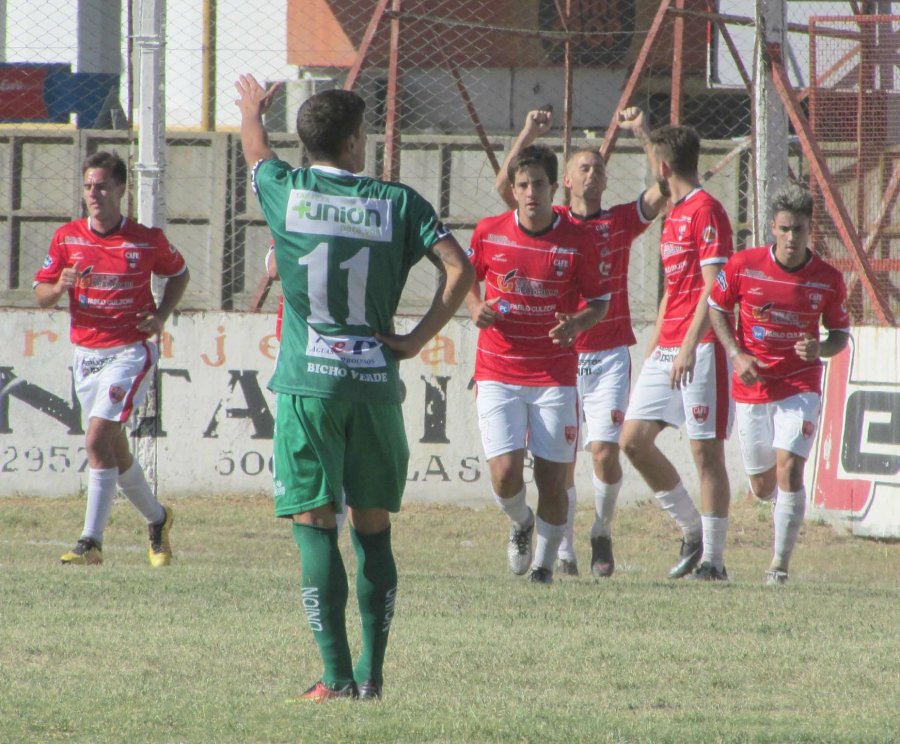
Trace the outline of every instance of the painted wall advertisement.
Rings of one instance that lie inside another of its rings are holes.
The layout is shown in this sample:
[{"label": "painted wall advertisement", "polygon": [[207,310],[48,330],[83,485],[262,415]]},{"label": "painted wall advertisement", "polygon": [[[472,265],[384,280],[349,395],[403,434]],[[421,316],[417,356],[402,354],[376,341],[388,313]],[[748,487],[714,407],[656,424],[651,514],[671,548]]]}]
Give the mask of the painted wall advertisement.
[{"label": "painted wall advertisement", "polygon": [[[173,317],[161,341],[161,356],[154,393],[128,426],[133,443],[155,470],[160,494],[194,495],[270,493],[274,395],[266,388],[277,352],[273,316],[261,314],[189,312]],[[852,347],[833,359],[826,370],[821,427],[806,474],[813,512],[840,519],[861,535],[900,537],[900,377],[897,329],[854,328]],[[71,381],[72,356],[66,311],[0,310],[4,332],[0,361],[0,495],[66,496],[82,492],[87,482],[83,420]],[[468,320],[454,320],[413,359],[402,363],[405,421],[411,454],[406,497],[453,503],[491,503],[489,481],[478,430],[472,374],[477,331]],[[681,433],[665,432],[659,442],[692,489],[693,465]],[[743,478],[736,433],[725,447],[734,491],[742,490]],[[652,496],[627,464],[625,474],[633,501]],[[583,499],[589,499],[589,458],[581,456],[577,466]],[[414,320],[400,318],[397,325],[400,332]]]}]

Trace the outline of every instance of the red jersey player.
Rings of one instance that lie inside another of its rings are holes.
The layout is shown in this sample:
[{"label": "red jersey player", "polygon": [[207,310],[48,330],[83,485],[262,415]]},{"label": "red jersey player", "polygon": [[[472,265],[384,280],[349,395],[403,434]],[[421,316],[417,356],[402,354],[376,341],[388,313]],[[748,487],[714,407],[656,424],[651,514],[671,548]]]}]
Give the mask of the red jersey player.
[{"label": "red jersey player", "polygon": [[[599,253],[601,274],[609,280],[610,304],[606,317],[578,337],[575,346],[579,355],[578,390],[584,421],[581,440],[592,455],[595,516],[590,534],[592,575],[599,577],[610,577],[614,570],[611,531],[616,502],[622,483],[618,444],[631,385],[631,361],[629,347],[635,343],[631,322],[627,282],[631,243],[643,233],[665,204],[666,199],[656,183],[631,202],[603,209],[602,198],[608,182],[605,163],[598,149],[580,148],[569,153],[563,180],[572,200],[569,206],[556,208],[561,215],[592,230]],[[569,465],[567,477],[568,515],[556,570],[563,575],[578,575],[573,530],[577,499],[574,462]],[[506,164],[521,150],[550,129],[552,113],[548,110],[534,110],[528,114],[523,128],[507,155]],[[651,152],[643,114],[639,108],[629,107],[618,113],[619,127],[632,131],[650,156]],[[511,206],[516,206],[508,180],[501,169],[496,185],[501,197]]]},{"label": "red jersey player", "polygon": [[[578,334],[593,325],[606,311],[609,296],[600,272],[592,233],[555,213],[551,202],[557,186],[557,160],[550,148],[534,145],[524,148],[506,169],[517,205],[515,210],[479,221],[472,236],[470,254],[478,280],[466,300],[471,317],[480,330],[475,367],[479,424],[495,500],[512,522],[507,554],[510,571],[520,575],[530,571],[530,582],[552,583],[553,566],[566,523],[566,467],[574,458],[578,427],[576,384],[577,356],[573,344]],[[523,473],[526,443],[534,457],[534,478],[539,493],[536,516],[526,503]],[[537,524],[537,543],[532,565],[531,537]],[[585,298],[588,304],[579,311],[579,299]],[[481,298],[480,281],[485,281],[485,296]]]},{"label": "red jersey player", "polygon": [[[733,388],[743,460],[753,493],[762,500],[775,500],[773,515],[775,537],[773,556],[767,575],[767,584],[778,585],[787,582],[789,562],[805,512],[804,467],[810,453],[821,409],[822,358],[834,356],[849,343],[849,319],[845,305],[846,292],[842,275],[807,247],[814,202],[808,189],[791,183],[777,192],[772,203],[774,245],[744,250],[732,257],[719,275],[709,297],[711,324],[734,363]],[[739,308],[737,337],[729,321],[736,304]],[[824,341],[819,340],[819,319],[830,332]]]},{"label": "red jersey player", "polygon": [[[172,509],[161,505],[148,485],[140,464],[133,459],[123,425],[145,396],[159,352],[151,337],[159,333],[183,294],[190,277],[183,258],[159,229],[145,227],[122,216],[120,204],[126,188],[127,168],[116,153],[98,152],[86,159],[82,166],[83,198],[89,217],[68,223],[55,231],[45,263],[35,276],[34,289],[39,307],[55,306],[64,294],[68,294],[71,323],[70,339],[75,346],[73,372],[78,400],[87,419],[86,446],[89,468],[86,515],[83,532],[75,547],[60,558],[63,565],[101,564],[103,535],[118,485],[148,522],[150,539],[149,560],[153,566],[168,566],[172,557],[168,534],[172,521]],[[150,283],[152,273],[168,278],[159,307],[155,305]]]},{"label": "red jersey player", "polygon": [[[732,252],[732,230],[723,206],[700,187],[698,172],[700,141],[693,129],[670,125],[650,132],[658,184],[673,202],[661,232],[661,253],[665,278],[665,292],[661,302],[653,348],[643,366],[631,396],[620,443],[630,461],[641,474],[665,510],[675,519],[683,534],[679,559],[668,575],[674,579],[688,575],[701,563],[693,578],[704,580],[728,580],[723,560],[730,496],[724,453],[724,440],[729,434],[733,409],[729,395],[728,358],[710,330],[706,299],[717,274]],[[700,479],[701,516],[671,462],[655,444],[656,437],[667,426],[679,427],[684,423]]]}]

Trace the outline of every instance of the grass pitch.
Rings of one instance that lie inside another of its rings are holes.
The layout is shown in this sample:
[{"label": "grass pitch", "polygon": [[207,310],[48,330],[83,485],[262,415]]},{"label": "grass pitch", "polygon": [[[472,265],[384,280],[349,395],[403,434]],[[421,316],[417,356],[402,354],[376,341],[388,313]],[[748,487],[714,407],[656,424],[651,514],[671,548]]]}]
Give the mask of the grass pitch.
[{"label": "grass pitch", "polygon": [[[105,538],[103,567],[61,567],[56,561],[78,536],[84,514],[82,500],[0,499],[0,742],[704,742],[894,742],[900,737],[900,545],[839,536],[828,526],[805,524],[787,587],[763,587],[771,540],[769,508],[743,501],[734,504],[726,554],[730,584],[698,584],[664,578],[678,551],[677,533],[654,503],[620,509],[613,534],[618,569],[613,579],[560,579],[550,588],[530,585],[505,571],[506,520],[497,510],[410,505],[395,519],[394,539],[401,584],[386,666],[385,699],[380,703],[339,702],[323,705],[289,702],[320,675],[320,662],[299,604],[297,556],[288,525],[274,519],[268,498],[175,500],[174,563],[169,569],[151,569],[146,560],[146,530],[130,504],[118,500]],[[590,511],[577,513],[581,571],[588,569]],[[352,577],[348,616],[354,648],[359,645]],[[341,541],[351,575],[354,561],[345,534]]]}]

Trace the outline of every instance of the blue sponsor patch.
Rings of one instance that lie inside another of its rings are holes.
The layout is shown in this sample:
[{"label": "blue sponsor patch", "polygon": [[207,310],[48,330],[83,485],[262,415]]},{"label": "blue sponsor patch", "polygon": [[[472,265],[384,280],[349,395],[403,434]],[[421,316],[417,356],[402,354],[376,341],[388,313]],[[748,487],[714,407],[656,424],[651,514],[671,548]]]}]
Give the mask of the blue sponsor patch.
[{"label": "blue sponsor patch", "polygon": [[510,309],[510,305],[509,301],[505,299],[501,299],[497,304],[497,308],[500,313],[505,314],[509,313]]},{"label": "blue sponsor patch", "polygon": [[764,340],[766,335],[766,331],[764,327],[760,326],[752,326],[751,330],[753,338],[760,341]]},{"label": "blue sponsor patch", "polygon": [[726,277],[724,271],[720,271],[717,275],[716,280],[717,284],[718,284],[722,291],[726,291],[728,287]]}]

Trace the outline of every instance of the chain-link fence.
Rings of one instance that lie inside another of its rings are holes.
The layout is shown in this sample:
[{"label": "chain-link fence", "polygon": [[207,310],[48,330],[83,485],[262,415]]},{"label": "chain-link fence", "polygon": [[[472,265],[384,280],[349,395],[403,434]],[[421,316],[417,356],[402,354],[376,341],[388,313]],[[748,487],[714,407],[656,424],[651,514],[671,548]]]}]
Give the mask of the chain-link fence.
[{"label": "chain-link fence", "polygon": [[[746,17],[750,4],[736,0],[414,0],[285,0],[253,6],[231,0],[167,0],[164,31],[167,134],[162,180],[167,234],[187,256],[194,280],[183,307],[243,309],[257,305],[268,233],[251,191],[240,151],[232,83],[243,71],[283,85],[267,121],[274,145],[284,159],[300,164],[303,157],[293,129],[296,108],[308,95],[327,87],[352,87],[366,99],[370,142],[366,173],[406,181],[430,200],[464,245],[478,219],[506,208],[494,191],[495,171],[530,109],[553,105],[554,123],[546,141],[562,155],[572,146],[597,145],[610,157],[606,206],[635,199],[650,177],[641,148],[610,126],[617,108],[626,103],[644,108],[651,127],[674,121],[695,126],[704,141],[701,169],[706,187],[727,206],[740,248],[757,241],[754,196],[761,183],[755,169],[753,96],[756,50],[767,46],[756,16]],[[0,305],[31,305],[30,282],[56,226],[81,214],[78,166],[85,154],[111,146],[134,157],[140,84],[132,59],[141,34],[135,23],[138,6],[98,0],[49,0],[38,7],[26,0],[7,0],[0,88],[0,159],[9,177],[0,182]],[[846,12],[890,13],[892,3],[788,2],[782,70],[838,187],[863,252],[858,256],[842,231],[828,233],[835,221],[825,199],[817,212],[817,247],[840,264],[859,299],[854,311],[858,321],[883,322],[868,286],[880,287],[889,314],[899,312],[891,250],[900,222],[896,210],[898,132],[896,64],[876,60],[874,86],[854,60],[896,56],[896,22],[843,20],[840,35],[818,33],[810,18],[845,7]],[[629,289],[636,321],[653,319],[659,290],[657,226],[635,243]],[[426,261],[412,273],[401,310],[412,313],[425,306],[434,289],[434,271]],[[809,152],[795,126],[788,157],[791,174],[804,181],[814,175]],[[832,115],[861,107],[856,125],[832,123]],[[852,78],[858,87],[848,94],[844,88]]]}]

